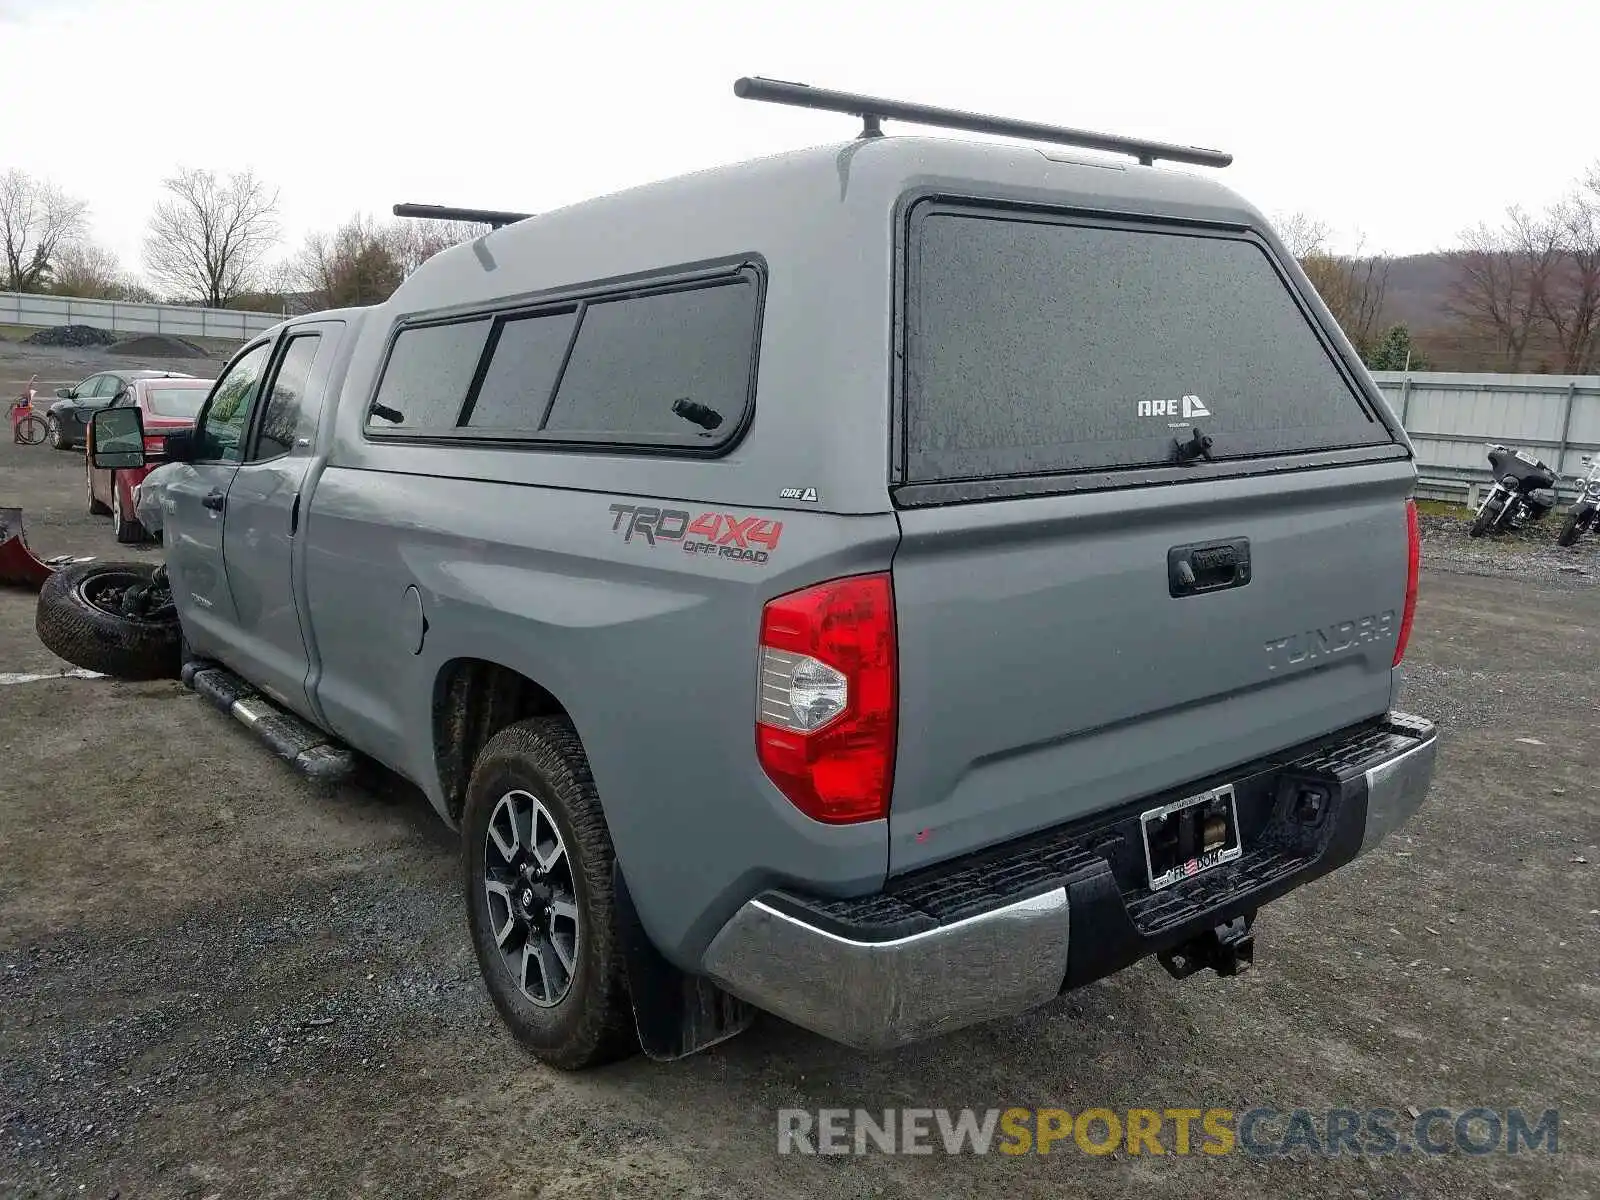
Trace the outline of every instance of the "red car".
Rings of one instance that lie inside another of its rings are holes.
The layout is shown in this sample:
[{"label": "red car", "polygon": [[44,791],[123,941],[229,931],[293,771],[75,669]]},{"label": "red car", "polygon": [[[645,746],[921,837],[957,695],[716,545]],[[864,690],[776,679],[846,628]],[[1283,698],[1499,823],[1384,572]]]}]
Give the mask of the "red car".
[{"label": "red car", "polygon": [[[138,406],[143,412],[146,456],[161,456],[168,431],[191,428],[214,381],[210,379],[156,377],[132,379],[108,407]],[[159,458],[142,468],[116,471],[94,469],[90,456],[86,455],[86,482],[89,512],[94,515],[112,515],[115,538],[120,543],[136,543],[150,540],[149,535],[134,515],[133,490],[159,462]]]}]

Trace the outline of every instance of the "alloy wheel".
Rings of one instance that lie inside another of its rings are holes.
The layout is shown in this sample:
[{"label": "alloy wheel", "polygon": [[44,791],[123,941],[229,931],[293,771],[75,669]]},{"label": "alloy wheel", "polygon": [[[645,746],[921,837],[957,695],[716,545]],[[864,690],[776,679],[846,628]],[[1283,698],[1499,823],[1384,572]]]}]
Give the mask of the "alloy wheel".
[{"label": "alloy wheel", "polygon": [[506,792],[494,806],[485,838],[484,885],[490,929],[504,964],[523,996],[538,1007],[555,1007],[568,995],[576,972],[581,932],[572,861],[553,817],[537,797],[521,789]]}]

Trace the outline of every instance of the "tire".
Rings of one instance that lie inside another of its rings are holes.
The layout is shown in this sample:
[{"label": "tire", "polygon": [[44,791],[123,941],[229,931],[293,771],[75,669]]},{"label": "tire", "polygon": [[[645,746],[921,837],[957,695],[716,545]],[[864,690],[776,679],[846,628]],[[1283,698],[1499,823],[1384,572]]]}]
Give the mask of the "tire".
[{"label": "tire", "polygon": [[[535,718],[512,725],[493,736],[479,753],[472,773],[463,816],[463,881],[472,940],[492,1002],[513,1034],[540,1059],[561,1069],[578,1070],[626,1057],[637,1049],[633,1012],[626,988],[622,941],[612,887],[614,852],[584,751],[573,727],[565,718]],[[511,815],[532,819],[518,828],[515,853],[506,854]],[[523,840],[546,849],[533,856]],[[531,826],[541,831],[535,838],[522,831]],[[534,901],[514,910],[518,897]],[[529,957],[528,945],[538,945],[539,953]]]},{"label": "tire", "polygon": [[17,423],[14,429],[14,442],[25,445],[37,445],[45,441],[48,434],[48,424],[35,415],[28,415]]},{"label": "tire", "polygon": [[1582,519],[1579,513],[1575,510],[1568,513],[1562,528],[1557,537],[1557,544],[1564,547],[1570,547],[1578,541],[1581,534]]},{"label": "tire", "polygon": [[112,503],[111,510],[114,538],[120,544],[139,544],[149,541],[148,535],[143,525],[137,518],[127,515],[123,507],[121,491],[114,473],[112,479]]},{"label": "tire", "polygon": [[71,442],[64,434],[58,418],[52,415],[47,418],[47,434],[51,444],[56,450],[71,450]]},{"label": "tire", "polygon": [[93,516],[105,516],[111,514],[111,508],[94,496],[92,485],[92,469],[86,460],[85,469],[86,491],[88,512]]},{"label": "tire", "polygon": [[157,568],[154,564],[92,561],[70,565],[51,574],[41,590],[36,611],[36,629],[43,644],[55,654],[78,667],[129,680],[177,678],[180,667],[180,626],[169,594],[156,610],[140,617],[121,613],[119,598],[132,584],[149,585]]},{"label": "tire", "polygon": [[1469,530],[1469,536],[1475,538],[1481,537],[1493,527],[1501,514],[1504,501],[1492,497],[1487,500],[1477,514]]}]

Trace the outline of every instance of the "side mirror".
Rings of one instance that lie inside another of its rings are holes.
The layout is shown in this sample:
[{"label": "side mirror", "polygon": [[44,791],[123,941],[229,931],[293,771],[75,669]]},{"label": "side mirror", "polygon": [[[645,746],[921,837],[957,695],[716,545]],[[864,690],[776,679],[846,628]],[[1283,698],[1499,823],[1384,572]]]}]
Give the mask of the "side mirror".
[{"label": "side mirror", "polygon": [[163,459],[168,462],[193,462],[196,457],[197,445],[193,428],[172,431],[166,435]]},{"label": "side mirror", "polygon": [[55,396],[59,399],[72,399],[76,397],[72,388],[63,386],[64,387],[57,387],[54,391]]},{"label": "side mirror", "polygon": [[131,469],[145,466],[144,435],[141,411],[137,408],[105,408],[94,414],[90,429],[91,439],[90,443],[93,466],[99,469]]}]

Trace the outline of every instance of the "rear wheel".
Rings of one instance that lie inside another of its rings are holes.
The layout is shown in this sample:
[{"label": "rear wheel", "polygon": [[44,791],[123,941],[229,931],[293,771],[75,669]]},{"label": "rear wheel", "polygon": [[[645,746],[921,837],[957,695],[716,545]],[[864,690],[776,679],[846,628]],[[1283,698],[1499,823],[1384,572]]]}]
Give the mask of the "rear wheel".
[{"label": "rear wheel", "polygon": [[1469,530],[1469,536],[1476,538],[1482,536],[1493,528],[1499,519],[1503,506],[1503,499],[1497,495],[1492,495],[1484,501]]},{"label": "rear wheel", "polygon": [[464,882],[472,939],[490,997],[512,1032],[542,1060],[573,1071],[629,1055],[636,1047],[632,1010],[626,989],[622,945],[612,886],[614,853],[584,752],[573,727],[564,718],[539,718],[516,723],[490,738],[474,765],[462,822]]},{"label": "rear wheel", "polygon": [[104,516],[111,513],[111,509],[94,495],[92,469],[86,461],[85,470],[85,483],[88,512],[94,516]]},{"label": "rear wheel", "polygon": [[113,473],[111,484],[112,503],[111,508],[114,535],[117,543],[132,544],[142,543],[148,540],[148,536],[142,523],[136,518],[128,514],[123,503],[121,485]]}]

